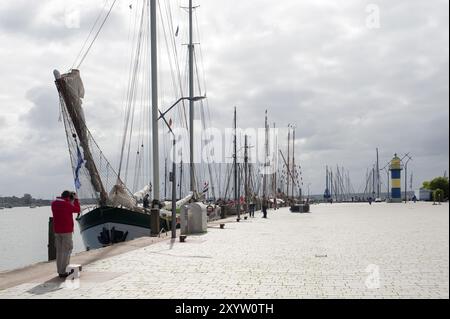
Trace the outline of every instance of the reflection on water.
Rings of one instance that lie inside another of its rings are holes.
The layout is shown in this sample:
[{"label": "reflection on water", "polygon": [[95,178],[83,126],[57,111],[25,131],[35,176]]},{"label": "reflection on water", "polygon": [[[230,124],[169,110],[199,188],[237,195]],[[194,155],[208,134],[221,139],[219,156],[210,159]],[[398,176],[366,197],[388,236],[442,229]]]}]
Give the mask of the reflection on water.
[{"label": "reflection on water", "polygon": [[[27,207],[4,209],[0,211],[0,271],[3,271],[15,269],[39,262],[47,261],[48,257],[47,245],[48,243],[48,220],[51,215],[51,211],[50,207],[39,207],[32,209]],[[78,225],[75,220],[74,247],[74,253],[84,251],[84,246],[79,232]]]}]

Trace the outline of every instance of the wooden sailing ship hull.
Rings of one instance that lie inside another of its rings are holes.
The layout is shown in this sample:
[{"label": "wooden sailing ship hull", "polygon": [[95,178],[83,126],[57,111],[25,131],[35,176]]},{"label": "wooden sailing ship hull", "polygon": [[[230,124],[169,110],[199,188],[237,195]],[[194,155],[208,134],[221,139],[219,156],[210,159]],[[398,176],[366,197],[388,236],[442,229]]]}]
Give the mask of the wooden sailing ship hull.
[{"label": "wooden sailing ship hull", "polygon": [[[131,240],[143,237],[147,237],[151,235],[151,231],[150,227],[151,223],[149,214],[137,212],[121,208],[111,207],[99,207],[83,215],[77,219],[84,244],[87,250],[96,249]],[[170,230],[170,222],[169,218],[160,218],[160,229]]]}]

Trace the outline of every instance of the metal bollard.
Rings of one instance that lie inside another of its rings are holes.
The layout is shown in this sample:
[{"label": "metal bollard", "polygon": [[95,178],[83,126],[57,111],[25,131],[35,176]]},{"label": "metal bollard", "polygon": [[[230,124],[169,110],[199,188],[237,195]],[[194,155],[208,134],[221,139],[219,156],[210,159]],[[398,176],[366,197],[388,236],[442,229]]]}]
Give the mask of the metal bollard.
[{"label": "metal bollard", "polygon": [[226,206],[220,206],[221,210],[220,215],[221,219],[225,219],[226,217]]}]

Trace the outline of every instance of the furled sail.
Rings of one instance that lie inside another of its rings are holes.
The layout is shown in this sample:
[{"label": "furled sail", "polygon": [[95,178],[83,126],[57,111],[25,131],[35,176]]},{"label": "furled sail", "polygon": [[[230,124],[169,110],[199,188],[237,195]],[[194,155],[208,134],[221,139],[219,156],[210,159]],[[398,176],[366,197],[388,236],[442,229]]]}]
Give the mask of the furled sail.
[{"label": "furled sail", "polygon": [[[75,178],[75,184],[83,200],[93,199],[88,204],[92,204],[96,203],[102,206],[110,205],[115,206],[124,206],[131,209],[136,205],[136,201],[115,172],[96,143],[89,131],[86,125],[82,104],[85,93],[79,70],[71,70],[69,73],[61,75],[58,71],[54,71],[56,86],[60,95],[61,111],[63,117]],[[83,157],[80,159],[80,152]],[[109,195],[107,190],[110,190]]]},{"label": "furled sail", "polygon": [[146,185],[143,189],[135,193],[134,196],[136,199],[136,200],[140,201],[144,199],[145,195],[150,194],[151,194],[152,190],[152,186],[150,185]]},{"label": "furled sail", "polygon": [[[188,204],[194,197],[193,193],[192,192],[188,192],[190,193],[184,198],[176,202],[176,208],[179,209],[186,204]],[[169,211],[173,210],[172,209],[172,202],[170,201],[165,201],[164,204],[164,208]]]},{"label": "furled sail", "polygon": [[61,75],[56,71],[55,72],[56,84],[61,97],[63,100],[76,132],[72,136],[75,140],[77,136],[84,155],[85,165],[90,174],[92,186],[100,195],[100,204],[106,205],[108,196],[103,185],[93,158],[89,147],[88,132],[85,121],[84,112],[82,106],[82,101],[85,93],[83,83],[81,79],[79,70],[73,70],[67,74]]}]

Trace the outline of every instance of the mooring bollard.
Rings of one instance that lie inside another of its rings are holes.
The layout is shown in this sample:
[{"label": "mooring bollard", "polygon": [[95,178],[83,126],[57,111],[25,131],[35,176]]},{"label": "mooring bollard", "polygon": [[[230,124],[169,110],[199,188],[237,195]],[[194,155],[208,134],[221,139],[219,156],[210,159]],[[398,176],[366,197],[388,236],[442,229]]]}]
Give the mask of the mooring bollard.
[{"label": "mooring bollard", "polygon": [[180,242],[184,243],[186,240],[187,236],[185,235],[180,235]]},{"label": "mooring bollard", "polygon": [[82,271],[82,265],[78,264],[69,264],[66,268],[66,272],[71,275],[71,280],[78,279],[80,278],[80,274]]},{"label": "mooring bollard", "polygon": [[225,224],[220,224],[220,229],[224,229],[225,228]]},{"label": "mooring bollard", "polygon": [[242,219],[238,218],[236,220],[237,222],[241,222],[239,221]]},{"label": "mooring bollard", "polygon": [[53,217],[51,217],[49,218],[48,229],[48,261],[51,261],[56,260],[56,256],[55,237],[53,225]]},{"label": "mooring bollard", "polygon": [[248,217],[246,216],[245,215],[244,220],[248,220]]},{"label": "mooring bollard", "polygon": [[151,211],[150,222],[151,234],[150,232],[151,237],[158,237],[160,233],[160,220],[159,209],[157,208],[152,208]]},{"label": "mooring bollard", "polygon": [[220,206],[220,215],[221,219],[225,219],[226,217],[226,206]]}]

